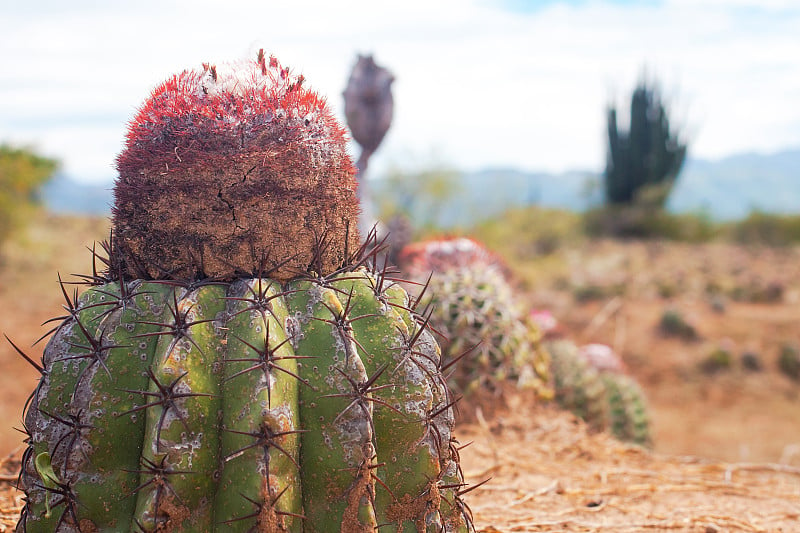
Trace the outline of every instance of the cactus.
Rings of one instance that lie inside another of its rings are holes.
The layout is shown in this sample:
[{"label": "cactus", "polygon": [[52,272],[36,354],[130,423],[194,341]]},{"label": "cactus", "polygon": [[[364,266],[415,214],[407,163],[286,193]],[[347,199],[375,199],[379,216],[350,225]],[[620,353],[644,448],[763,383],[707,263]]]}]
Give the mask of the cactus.
[{"label": "cactus", "polygon": [[536,389],[542,397],[550,397],[547,354],[540,347],[540,333],[533,320],[529,320],[514,297],[512,289],[506,278],[502,262],[477,242],[464,238],[435,240],[409,245],[400,253],[400,266],[411,278],[421,282],[429,279],[420,295],[421,303],[430,309],[430,321],[434,330],[443,335],[442,349],[445,359],[452,361],[461,358],[451,377],[453,387],[467,393],[478,388],[493,388],[500,380],[513,379],[522,387]]},{"label": "cactus", "polygon": [[155,531],[188,532],[237,531],[315,531],[471,531],[472,527],[454,433],[453,398],[443,377],[440,349],[400,285],[375,268],[351,246],[360,239],[350,225],[358,213],[352,168],[341,129],[320,97],[303,87],[303,81],[260,52],[258,60],[219,69],[211,65],[175,76],[154,91],[130,126],[126,147],[118,160],[112,239],[105,246],[107,258],[98,253],[84,293],[64,291],[66,315],[58,318],[40,363],[18,351],[41,372],[41,380],[26,406],[24,426],[29,436],[19,481],[28,496],[17,530],[26,532]]},{"label": "cactus", "polygon": [[387,69],[376,64],[371,55],[363,56],[359,54],[357,61],[352,70],[347,86],[343,92],[345,117],[353,138],[363,148],[356,163],[359,186],[358,191],[360,197],[362,210],[360,229],[364,232],[374,224],[367,174],[367,169],[370,158],[378,148],[391,125],[394,107],[391,87],[395,76]]},{"label": "cactus", "polygon": [[619,133],[617,123],[617,112],[615,107],[610,107],[607,112],[608,153],[606,170],[604,175],[607,204],[632,204],[637,201],[651,202],[656,207],[663,206],[680,171],[686,156],[687,145],[670,128],[668,114],[657,88],[642,81],[637,86],[631,98],[630,119],[630,129],[628,133]]},{"label": "cactus", "polygon": [[652,442],[649,413],[644,393],[639,385],[634,379],[627,375],[608,372],[601,372],[601,378],[605,387],[609,411],[610,424],[609,428],[612,435],[623,441],[630,442],[643,446],[650,446]]},{"label": "cactus", "polygon": [[570,411],[583,420],[594,430],[602,430],[608,427],[609,421],[609,413],[606,397],[606,390],[599,372],[588,363],[581,355],[577,347],[573,342],[566,340],[559,340],[546,343],[546,348],[550,354],[555,400],[563,408]]},{"label": "cactus", "polygon": [[612,351],[600,349],[602,345],[588,345],[580,349],[572,342],[567,340],[557,340],[545,344],[551,356],[556,401],[561,407],[570,411],[583,420],[594,430],[607,430],[618,439],[649,447],[651,443],[649,414],[644,394],[637,382],[624,373],[624,364]]}]

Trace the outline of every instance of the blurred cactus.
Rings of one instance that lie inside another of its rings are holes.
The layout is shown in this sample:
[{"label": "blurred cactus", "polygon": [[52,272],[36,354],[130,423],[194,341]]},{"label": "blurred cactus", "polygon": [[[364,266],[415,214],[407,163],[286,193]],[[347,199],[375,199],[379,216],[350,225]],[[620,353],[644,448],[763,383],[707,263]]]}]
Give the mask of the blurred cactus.
[{"label": "blurred cactus", "polygon": [[505,274],[506,268],[502,260],[475,241],[463,238],[428,241],[407,246],[400,254],[399,263],[404,272],[412,279],[425,284],[426,290],[420,294],[421,304],[429,306],[431,326],[445,338],[442,342],[443,359],[451,361],[463,356],[449,380],[454,387],[466,394],[480,388],[493,389],[499,382],[509,379],[515,381],[520,388],[535,388],[541,397],[550,397],[547,353],[540,347],[541,333],[534,321],[528,318],[517,301]]},{"label": "blurred cactus", "polygon": [[385,242],[386,248],[385,254],[388,264],[395,265],[399,262],[399,255],[403,248],[410,243],[413,237],[414,231],[411,221],[408,216],[401,213],[396,213],[389,218],[384,225],[385,235],[385,239],[378,239]]},{"label": "blurred cactus", "polygon": [[627,372],[627,367],[619,355],[608,345],[596,343],[584,345],[580,348],[580,354],[591,366],[599,371],[619,374],[623,374]]},{"label": "blurred cactus", "polygon": [[360,145],[362,150],[356,164],[359,186],[358,192],[362,207],[362,213],[360,229],[365,236],[374,222],[368,192],[366,173],[369,158],[377,149],[391,125],[394,107],[391,86],[394,80],[393,74],[387,69],[376,64],[371,55],[364,56],[359,55],[343,94],[345,102],[345,113],[347,124],[355,141]]},{"label": "blurred cactus", "polygon": [[586,422],[592,429],[603,430],[609,426],[609,409],[605,399],[606,389],[598,371],[590,365],[588,361],[582,357],[578,348],[571,340],[560,340],[547,343],[546,347],[550,355],[554,389],[556,402],[563,408],[571,412]]},{"label": "blurred cactus", "polygon": [[608,372],[603,372],[601,376],[606,392],[606,400],[608,404],[610,423],[610,430],[613,435],[621,440],[645,446],[651,446],[650,423],[647,405],[643,391],[637,382],[630,376]]},{"label": "blurred cactus", "polygon": [[642,80],[632,94],[630,116],[630,128],[626,135],[618,130],[616,108],[612,105],[608,110],[608,147],[607,164],[604,176],[606,199],[607,204],[630,204],[640,202],[657,207],[663,206],[680,171],[686,155],[687,146],[670,128],[668,114],[657,88]]},{"label": "blurred cactus", "polygon": [[563,337],[564,333],[564,328],[550,311],[546,309],[534,309],[529,312],[528,319],[533,322],[542,334],[542,340],[545,341],[554,340]]},{"label": "blurred cactus", "polygon": [[625,373],[624,363],[608,346],[592,344],[579,348],[569,340],[557,340],[545,345],[550,354],[556,401],[561,407],[570,411],[583,420],[594,430],[607,430],[620,440],[646,446],[651,444],[649,413],[644,393],[636,381]]}]

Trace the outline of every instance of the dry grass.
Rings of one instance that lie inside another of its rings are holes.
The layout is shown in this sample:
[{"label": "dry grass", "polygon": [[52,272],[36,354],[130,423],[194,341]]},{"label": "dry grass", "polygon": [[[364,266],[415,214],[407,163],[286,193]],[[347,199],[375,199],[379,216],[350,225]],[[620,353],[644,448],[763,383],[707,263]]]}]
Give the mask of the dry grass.
[{"label": "dry grass", "polygon": [[24,504],[23,499],[23,494],[15,489],[18,473],[20,467],[19,454],[15,452],[10,455],[0,459],[0,533],[13,532]]},{"label": "dry grass", "polygon": [[[73,279],[71,273],[91,273],[92,265],[91,252],[86,248],[108,237],[108,221],[103,218],[56,216],[41,213],[30,220],[26,230],[20,232],[4,245],[0,254],[0,334],[4,334],[35,360],[39,359],[43,345],[31,346],[48,329],[40,325],[46,320],[63,314],[63,298],[58,283],[58,273],[67,281]],[[35,386],[38,375],[14,350],[4,339],[0,339],[0,395],[0,454],[7,453],[20,445],[22,435],[13,427],[20,427],[23,403]]]},{"label": "dry grass", "polygon": [[485,532],[540,531],[626,531],[747,532],[796,531],[800,526],[800,468],[774,464],[712,462],[690,457],[674,457],[656,454],[638,447],[621,443],[604,434],[590,434],[584,424],[571,416],[548,407],[527,408],[512,403],[511,410],[492,419],[461,427],[458,433],[460,439],[474,442],[462,453],[465,476],[473,483],[491,476],[490,481],[469,494],[468,503],[472,509],[478,529]]},{"label": "dry grass", "polygon": [[[472,415],[476,422],[459,426],[457,433],[462,442],[473,442],[461,453],[466,479],[473,484],[492,478],[466,496],[478,530],[485,533],[529,531],[534,532],[768,532],[797,530],[800,517],[800,468],[774,464],[712,462],[690,457],[673,457],[656,454],[635,446],[623,444],[604,434],[591,434],[583,423],[570,415],[546,406],[527,406],[520,397],[511,397],[509,410],[498,412],[488,422],[480,412]],[[0,461],[0,533],[12,531],[22,505],[21,494],[12,487],[19,465],[17,454]]]}]

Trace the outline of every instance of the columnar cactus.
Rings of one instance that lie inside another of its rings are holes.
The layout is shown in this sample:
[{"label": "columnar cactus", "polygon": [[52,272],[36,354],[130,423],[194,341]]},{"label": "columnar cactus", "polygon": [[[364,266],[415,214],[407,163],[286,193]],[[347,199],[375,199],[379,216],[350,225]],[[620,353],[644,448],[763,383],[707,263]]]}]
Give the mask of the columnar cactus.
[{"label": "columnar cactus", "polygon": [[413,279],[422,282],[428,281],[420,297],[422,303],[429,307],[431,324],[443,337],[443,352],[448,362],[462,357],[452,375],[452,383],[464,393],[482,387],[493,387],[497,381],[513,379],[521,386],[535,388],[545,397],[549,397],[547,353],[540,347],[540,333],[533,321],[528,319],[516,300],[506,277],[503,262],[480,244],[468,238],[457,238],[421,242],[407,246],[400,254],[400,267]]},{"label": "columnar cactus", "polygon": [[630,118],[630,128],[628,132],[618,131],[616,107],[611,106],[607,112],[608,152],[604,177],[607,204],[629,204],[649,198],[655,208],[663,206],[681,169],[686,156],[687,146],[684,140],[671,129],[667,110],[657,86],[643,81],[638,84],[631,97]]},{"label": "columnar cactus", "polygon": [[17,530],[29,532],[156,531],[181,532],[244,531],[471,531],[453,426],[453,399],[443,378],[440,349],[399,285],[358,257],[355,223],[358,211],[352,162],[346,153],[343,132],[322,100],[274,60],[260,54],[256,61],[184,72],[158,86],[131,123],[125,149],[119,157],[111,240],[104,269],[94,269],[81,296],[66,291],[66,314],[55,327],[37,367],[43,376],[26,407],[25,428],[29,436],[20,479],[28,498]]}]

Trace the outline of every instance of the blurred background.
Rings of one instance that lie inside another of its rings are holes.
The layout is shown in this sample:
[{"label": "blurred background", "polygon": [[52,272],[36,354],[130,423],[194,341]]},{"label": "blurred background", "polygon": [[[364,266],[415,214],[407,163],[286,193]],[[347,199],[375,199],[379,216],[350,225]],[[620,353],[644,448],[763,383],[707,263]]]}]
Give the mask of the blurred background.
[{"label": "blurred background", "polygon": [[[0,7],[2,66],[0,82],[0,330],[36,360],[44,343],[30,346],[49,329],[39,324],[62,313],[58,278],[92,271],[90,246],[108,235],[115,160],[123,145],[127,122],[150,91],[170,74],[203,64],[253,57],[262,48],[305,77],[345,122],[344,90],[360,55],[369,55],[392,74],[393,117],[366,170],[372,216],[388,227],[401,221],[408,241],[467,234],[503,259],[518,299],[555,317],[558,333],[580,344],[605,343],[622,358],[649,398],[655,450],[723,459],[800,463],[800,426],[796,421],[800,392],[800,186],[800,7],[790,0],[655,0],[639,1],[409,0],[401,6],[359,1],[229,2],[145,0],[136,3],[32,1]],[[5,342],[0,345],[0,454],[19,447],[22,405],[37,381],[36,372]],[[364,147],[352,142],[354,160]]]}]

